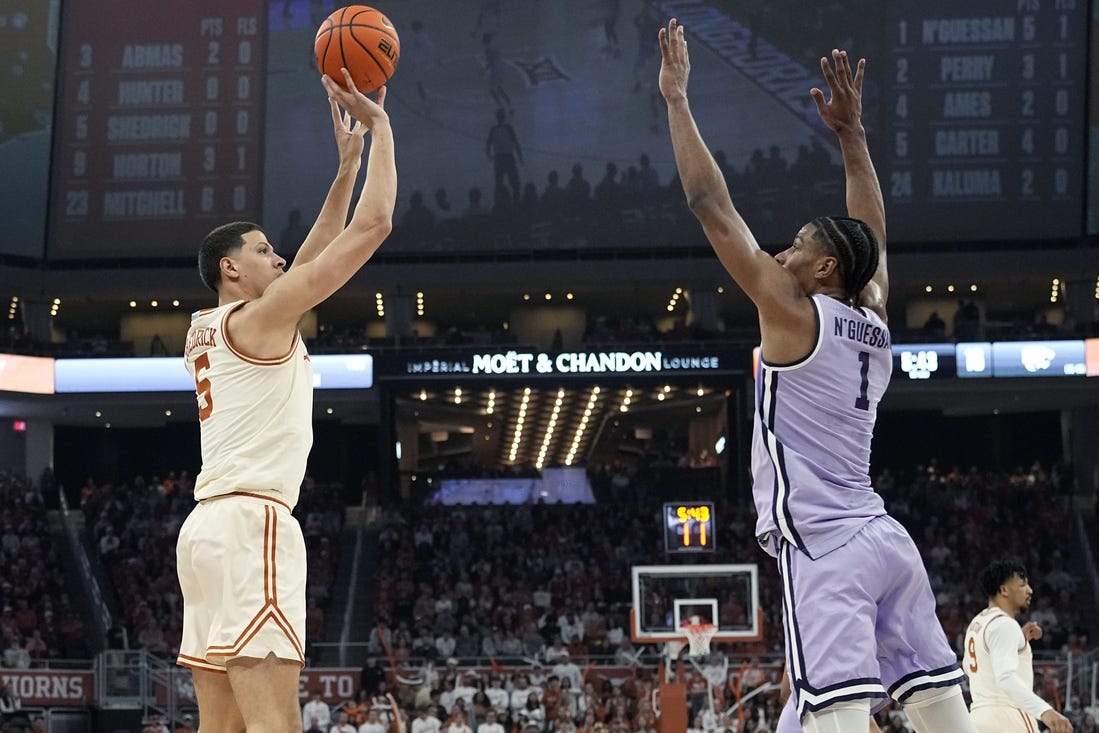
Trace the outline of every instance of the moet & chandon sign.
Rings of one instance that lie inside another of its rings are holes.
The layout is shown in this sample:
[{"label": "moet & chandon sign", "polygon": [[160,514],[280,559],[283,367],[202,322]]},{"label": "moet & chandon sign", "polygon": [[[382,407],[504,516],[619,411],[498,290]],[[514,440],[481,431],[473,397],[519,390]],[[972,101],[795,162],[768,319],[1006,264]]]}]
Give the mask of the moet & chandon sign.
[{"label": "moet & chandon sign", "polygon": [[406,372],[410,374],[530,375],[595,374],[627,374],[717,370],[721,368],[720,358],[716,355],[666,356],[659,351],[615,352],[569,352],[554,354],[508,351],[503,353],[477,354],[461,359],[436,359],[408,362]]}]

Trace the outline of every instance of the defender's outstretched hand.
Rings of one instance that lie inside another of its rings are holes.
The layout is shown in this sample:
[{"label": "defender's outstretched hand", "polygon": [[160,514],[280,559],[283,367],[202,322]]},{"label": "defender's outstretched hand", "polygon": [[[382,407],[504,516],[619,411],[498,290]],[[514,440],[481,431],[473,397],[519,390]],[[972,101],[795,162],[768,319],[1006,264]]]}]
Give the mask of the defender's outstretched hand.
[{"label": "defender's outstretched hand", "polygon": [[811,89],[810,93],[816,105],[821,118],[830,129],[839,134],[847,130],[859,128],[862,108],[861,99],[866,59],[860,59],[853,75],[846,50],[833,49],[832,58],[835,65],[834,71],[827,57],[822,57],[820,62],[822,73],[832,96],[827,102],[823,92],[818,88]]},{"label": "defender's outstretched hand", "polygon": [[337,84],[327,75],[322,76],[322,83],[325,87],[330,98],[336,102],[368,129],[373,129],[375,125],[381,122],[388,122],[388,116],[384,109],[384,102],[386,94],[386,87],[382,86],[377,90],[375,102],[357,89],[347,69],[341,68],[346,88],[341,87]]},{"label": "defender's outstretched hand", "polygon": [[666,28],[661,28],[658,34],[662,57],[662,61],[659,76],[659,88],[666,101],[670,102],[677,99],[685,99],[690,68],[690,62],[683,27],[678,25],[676,18],[671,18]]}]

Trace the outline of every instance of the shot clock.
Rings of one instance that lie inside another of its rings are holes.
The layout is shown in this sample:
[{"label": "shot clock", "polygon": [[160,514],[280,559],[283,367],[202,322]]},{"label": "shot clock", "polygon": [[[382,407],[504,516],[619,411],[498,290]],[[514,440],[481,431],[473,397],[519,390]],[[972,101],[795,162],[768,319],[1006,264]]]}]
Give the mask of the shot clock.
[{"label": "shot clock", "polygon": [[714,504],[707,502],[669,502],[664,504],[663,523],[664,521],[665,549],[667,553],[683,553],[712,552],[715,547],[715,537]]}]

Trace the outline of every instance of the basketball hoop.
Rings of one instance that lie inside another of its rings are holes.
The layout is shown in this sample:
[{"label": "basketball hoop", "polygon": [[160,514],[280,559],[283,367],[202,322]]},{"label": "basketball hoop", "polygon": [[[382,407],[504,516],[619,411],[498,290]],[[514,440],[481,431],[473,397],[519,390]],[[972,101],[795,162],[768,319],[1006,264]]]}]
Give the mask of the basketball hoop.
[{"label": "basketball hoop", "polygon": [[699,621],[695,617],[682,625],[682,629],[689,642],[689,654],[692,657],[709,655],[711,640],[718,630],[716,625]]}]

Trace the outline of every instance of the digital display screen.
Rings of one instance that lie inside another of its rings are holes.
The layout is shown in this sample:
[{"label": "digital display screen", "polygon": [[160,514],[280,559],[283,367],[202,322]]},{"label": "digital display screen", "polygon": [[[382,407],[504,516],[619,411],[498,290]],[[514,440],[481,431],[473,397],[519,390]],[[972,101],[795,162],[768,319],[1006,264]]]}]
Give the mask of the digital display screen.
[{"label": "digital display screen", "polygon": [[961,378],[989,378],[993,376],[992,365],[992,344],[988,342],[966,342],[956,344],[956,360],[957,376]]},{"label": "digital display screen", "polygon": [[1014,377],[1079,377],[1088,375],[1089,365],[1085,340],[1061,340],[1056,341],[980,342],[960,343],[956,345],[957,375],[962,378]]},{"label": "digital display screen", "polygon": [[4,229],[0,242],[0,254],[39,258],[44,256],[51,134],[53,121],[54,85],[56,70],[60,0],[0,0],[0,173],[0,216]]},{"label": "digital display screen", "polygon": [[[893,241],[1045,240],[1079,236],[1084,230],[1089,110],[1087,106],[1089,4],[1080,0],[893,3],[850,0],[842,16],[807,12],[794,1],[736,4],[693,0],[589,2],[447,4],[431,0],[406,0],[385,9],[400,35],[402,51],[385,105],[398,136],[398,197],[394,243],[402,253],[564,248],[698,245],[699,239],[672,235],[683,205],[657,80],[660,62],[656,32],[671,16],[680,19],[692,46],[692,112],[757,240],[768,246],[790,242],[800,224],[821,213],[844,211],[842,159],[834,134],[820,121],[808,89],[824,86],[817,62],[842,37],[853,58],[868,58],[862,116],[883,190]],[[227,220],[257,220],[282,253],[296,250],[321,206],[338,163],[330,115],[313,57],[313,38],[336,0],[114,1],[5,0],[0,6],[1,101],[0,158],[12,196],[0,196],[20,230],[0,243],[0,253],[41,254],[47,220],[50,260],[191,257],[204,233]],[[401,221],[417,191],[435,220],[432,238],[403,237]],[[546,196],[554,188],[584,192],[584,203],[567,206],[563,229]],[[607,178],[619,185],[617,199],[599,197]],[[43,165],[53,124],[52,165]],[[44,190],[51,169],[47,206],[33,191]],[[1091,136],[1099,135],[1093,98]]]},{"label": "digital display screen", "polygon": [[956,374],[955,343],[929,343],[928,344],[892,345],[892,350],[894,361],[893,378],[904,376],[911,380],[954,378]]},{"label": "digital display screen", "polygon": [[[195,383],[185,366],[182,357],[158,358],[119,358],[57,359],[55,363],[56,393],[147,392],[195,392]],[[315,389],[366,389],[373,386],[373,359],[371,355],[355,354],[351,355],[316,355],[309,357],[312,364]]]},{"label": "digital display screen", "polygon": [[47,357],[36,357],[16,355],[0,354],[0,391],[42,394],[54,394],[54,359]]},{"label": "digital display screen", "polygon": [[1063,340],[1065,341],[1017,342],[995,342],[992,346],[993,375],[997,377],[1051,377],[1082,376],[1086,375],[1085,347],[1083,340]]},{"label": "digital display screen", "polygon": [[1086,87],[1087,3],[1068,0],[1062,2],[974,0],[962,3],[940,1],[927,3],[883,2],[887,9],[888,69],[879,62],[874,79],[889,85],[883,103],[880,165],[890,229],[932,240],[1072,237],[1081,233],[1084,167]]},{"label": "digital display screen", "polygon": [[714,505],[710,503],[689,503],[669,502],[664,505],[665,552],[670,553],[712,552],[715,545],[714,528],[715,524]]},{"label": "digital display screen", "polygon": [[[462,6],[468,14],[435,0],[408,0],[385,9],[401,37],[402,54],[388,87],[387,110],[399,137],[397,226],[418,191],[442,241],[400,239],[401,251],[529,248],[531,239],[489,217],[493,211],[509,211],[549,225],[538,248],[593,246],[606,240],[616,248],[649,246],[660,233],[661,217],[645,218],[646,195],[631,193],[620,221],[603,207],[569,207],[577,231],[553,229],[553,211],[542,201],[554,178],[559,188],[586,191],[591,201],[607,175],[669,187],[678,175],[668,138],[666,106],[656,87],[660,63],[656,32],[671,17],[679,18],[691,46],[691,108],[708,148],[718,154],[734,200],[763,244],[789,243],[804,220],[844,209],[842,158],[834,135],[820,120],[808,89],[824,86],[818,62],[839,38],[850,39],[849,53],[868,58],[863,114],[895,241],[1078,237],[1084,222],[1087,3],[1073,2],[848,2],[842,17],[824,18],[795,3],[666,2],[561,0],[518,7],[504,2]],[[309,46],[329,4],[290,0],[270,5],[263,217],[282,250],[292,251],[319,210],[335,168],[334,146],[315,68],[308,63]],[[678,185],[651,196],[654,208],[684,199]],[[469,235],[462,222],[472,216],[484,223]],[[678,235],[668,245],[688,242]]]},{"label": "digital display screen", "polygon": [[108,10],[96,0],[67,0],[63,6],[62,29],[63,49],[50,211],[50,244],[47,254],[51,260],[111,257],[193,256],[208,230],[226,221],[258,219],[266,40],[263,0],[147,2],[143,0],[112,0]]}]

